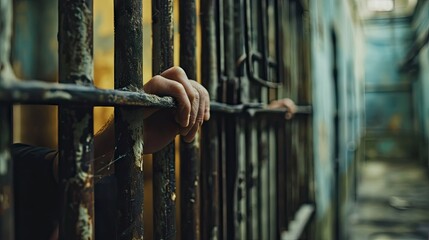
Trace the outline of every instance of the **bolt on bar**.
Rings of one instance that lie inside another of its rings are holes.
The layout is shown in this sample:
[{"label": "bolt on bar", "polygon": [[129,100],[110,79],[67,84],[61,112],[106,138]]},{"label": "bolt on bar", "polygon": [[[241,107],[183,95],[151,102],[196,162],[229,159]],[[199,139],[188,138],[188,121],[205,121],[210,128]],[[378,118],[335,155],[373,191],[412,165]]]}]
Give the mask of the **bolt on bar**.
[{"label": "bolt on bar", "polygon": [[[0,239],[9,240],[14,240],[14,222],[13,177],[13,170],[11,156],[9,151],[9,147],[12,142],[12,105],[1,104],[0,107]],[[6,78],[11,72],[11,67],[9,63],[11,30],[12,26],[12,1],[8,0],[0,0],[0,84],[8,80]]]},{"label": "bolt on bar", "polygon": [[[115,136],[116,140],[115,159],[121,158],[121,161],[115,161],[115,174],[117,178],[118,186],[118,199],[119,221],[117,232],[119,239],[143,239],[144,230],[143,221],[144,184],[143,171],[143,110],[135,111],[135,108],[115,108]],[[115,32],[114,37],[115,57],[114,55],[115,79],[115,89],[128,88],[143,89],[142,58],[142,0],[114,0],[114,26]]]},{"label": "bolt on bar", "polygon": [[[200,155],[200,149],[199,134],[197,134],[194,141],[190,143],[186,143],[181,136],[180,146],[181,196],[181,239],[200,239],[200,164],[201,160]],[[189,79],[196,80],[196,5],[195,0],[181,0],[179,3],[180,23],[180,64],[187,74]]]},{"label": "bolt on bar", "polygon": [[[154,239],[162,239],[167,240],[176,238],[175,207],[176,192],[175,179],[175,155],[174,140],[163,149],[153,155],[153,163],[154,215]],[[153,74],[159,74],[173,65],[173,0],[152,0],[153,52]]]},{"label": "bolt on bar", "polygon": [[[62,202],[60,213],[60,239],[94,239],[94,213],[93,156],[93,111],[92,106],[59,106],[59,171]],[[89,86],[93,85],[93,12],[92,0],[60,0],[59,5],[59,73],[61,82]]]}]

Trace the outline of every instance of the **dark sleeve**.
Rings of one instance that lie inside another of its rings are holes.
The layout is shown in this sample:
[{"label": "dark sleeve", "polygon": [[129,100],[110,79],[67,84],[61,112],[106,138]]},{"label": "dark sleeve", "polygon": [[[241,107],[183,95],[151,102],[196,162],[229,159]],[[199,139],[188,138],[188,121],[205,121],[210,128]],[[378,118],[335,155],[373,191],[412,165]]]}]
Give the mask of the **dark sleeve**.
[{"label": "dark sleeve", "polygon": [[49,239],[53,231],[56,226],[58,217],[59,201],[58,187],[53,175],[53,163],[54,157],[48,159],[47,155],[55,151],[48,148],[32,146],[24,144],[12,144],[11,148],[14,170],[14,179],[15,213],[16,222],[15,227],[16,239]]}]

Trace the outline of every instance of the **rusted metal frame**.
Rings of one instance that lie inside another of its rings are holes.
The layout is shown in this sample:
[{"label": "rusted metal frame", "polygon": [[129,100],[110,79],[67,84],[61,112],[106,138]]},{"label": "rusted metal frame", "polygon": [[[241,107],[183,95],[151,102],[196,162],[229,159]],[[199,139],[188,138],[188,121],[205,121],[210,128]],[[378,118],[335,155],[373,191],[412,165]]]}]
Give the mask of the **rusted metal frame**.
[{"label": "rusted metal frame", "polygon": [[[94,239],[94,214],[93,155],[93,111],[92,106],[63,106],[59,105],[59,170],[61,202],[59,229],[59,239]],[[62,83],[69,83],[87,86],[93,86],[93,10],[92,1],[82,0],[77,1],[69,0],[61,0],[59,4],[59,28],[58,32],[59,48],[59,78]]]},{"label": "rusted metal frame", "polygon": [[237,119],[236,133],[237,139],[236,138],[237,154],[236,158],[238,162],[237,171],[237,175],[235,185],[235,195],[236,201],[235,212],[236,239],[248,239],[247,234],[247,228],[248,230],[247,221],[247,197],[248,199],[247,190],[246,172],[247,168],[246,161],[247,160],[246,149],[248,147],[246,144],[246,133],[245,131],[247,122],[245,118],[242,117]]},{"label": "rusted metal frame", "polygon": [[260,226],[259,239],[269,239],[269,210],[269,184],[268,177],[269,179],[268,156],[268,135],[266,130],[267,128],[267,122],[262,117],[258,122],[258,127],[257,125],[258,133],[258,179],[259,191],[258,195],[259,201],[258,213],[260,222]]},{"label": "rusted metal frame", "polygon": [[[252,24],[254,16],[252,16],[252,3],[255,0],[244,0],[244,17],[245,21],[244,28],[244,37],[245,41],[244,43],[246,55],[246,71],[247,69],[249,79],[253,82],[266,87],[273,88],[277,88],[281,86],[281,83],[270,82],[265,79],[258,76],[255,71],[254,64],[253,65],[255,59],[262,58],[258,56],[261,55],[264,60],[264,53],[259,53],[253,49],[252,42],[253,41],[252,34],[253,29],[252,28]],[[267,62],[266,61],[267,66],[270,65],[268,60],[270,59],[266,58]],[[258,1],[261,2],[263,1]]]},{"label": "rusted metal frame", "polygon": [[[267,104],[258,102],[254,103],[250,103],[240,104],[234,105],[216,102],[211,102],[210,107],[211,105],[211,112],[214,114],[237,114],[235,115],[242,114],[248,114],[252,116],[257,115],[267,115],[274,114],[272,115],[285,114],[287,111],[287,109],[271,109],[267,108]],[[312,114],[312,106],[297,106],[297,110],[295,114],[300,115]]]},{"label": "rusted metal frame", "polygon": [[[10,152],[9,147],[12,142],[13,131],[12,120],[12,106],[8,104],[0,104],[0,238],[6,240],[12,240],[15,238],[14,215],[13,176],[13,164]],[[12,77],[13,75],[9,61],[11,43],[12,25],[12,0],[0,0],[0,84],[6,83],[8,77]]]},{"label": "rusted metal frame", "polygon": [[201,239],[220,239],[220,215],[221,211],[220,204],[220,175],[219,148],[218,125],[219,117],[215,116],[212,116],[212,120],[203,125],[202,136],[202,146],[203,160],[201,163],[201,180],[202,184],[201,191],[201,206],[202,210],[201,215]]},{"label": "rusted metal frame", "polygon": [[228,225],[227,216],[228,212],[227,203],[228,199],[227,192],[227,164],[228,162],[226,150],[227,141],[226,130],[226,120],[224,115],[219,118],[219,126],[218,130],[219,140],[219,146],[220,156],[219,160],[220,176],[220,202],[221,206],[220,233],[221,239],[227,239],[228,233]]},{"label": "rusted metal frame", "polygon": [[269,57],[268,48],[268,11],[267,0],[260,0],[256,2],[260,3],[259,4],[258,8],[260,19],[257,19],[260,26],[257,30],[260,30],[259,35],[261,34],[260,39],[260,47],[261,47],[260,51],[262,51],[262,66],[260,75],[262,75],[262,78],[269,82],[268,75],[268,55]]},{"label": "rusted metal frame", "polygon": [[283,43],[282,40],[282,33],[281,26],[284,24],[282,20],[282,15],[281,13],[283,12],[281,0],[274,0],[274,4],[275,24],[275,39],[276,55],[275,57],[277,65],[276,74],[276,78],[277,82],[284,84],[284,79],[282,79],[281,69],[279,69],[283,66],[282,61],[282,51],[283,47],[281,43]]},{"label": "rusted metal frame", "polygon": [[202,83],[206,88],[210,94],[210,100],[216,100],[218,96],[218,64],[217,66],[218,61],[216,51],[217,48],[216,43],[216,36],[215,13],[215,4],[214,0],[200,0],[201,11],[200,15],[201,21],[201,39],[202,37],[201,46],[201,69]]},{"label": "rusted metal frame", "polygon": [[259,235],[259,227],[261,223],[257,213],[258,211],[258,159],[257,155],[258,155],[257,141],[258,141],[256,128],[257,120],[249,115],[246,115],[244,119],[246,120],[245,130],[246,132],[246,156],[247,160],[246,165],[246,189],[247,197],[246,201],[247,225],[247,239],[258,239]]},{"label": "rusted metal frame", "polygon": [[[153,168],[154,208],[154,239],[176,239],[175,205],[176,194],[175,171],[175,155],[174,140],[163,149],[153,155]],[[173,65],[173,0],[152,0],[152,15],[153,45],[153,74],[158,74],[165,70]]]},{"label": "rusted metal frame", "polygon": [[[201,158],[200,151],[199,133],[197,133],[196,139],[190,143],[186,143],[181,136],[180,147],[180,152],[181,200],[181,239],[200,239],[200,171]],[[179,2],[180,24],[180,64],[187,74],[189,78],[195,80],[196,76],[196,5],[195,0],[182,0]]]},{"label": "rusted metal frame", "polygon": [[225,164],[221,165],[225,169],[226,179],[226,196],[227,218],[227,235],[228,239],[240,239],[239,224],[243,219],[240,219],[240,215],[242,210],[239,205],[238,198],[239,193],[238,193],[242,186],[239,186],[239,182],[242,183],[242,180],[239,180],[239,160],[238,154],[239,124],[238,126],[239,119],[234,116],[227,115],[224,117],[225,121],[225,147],[226,157]]},{"label": "rusted metal frame", "polygon": [[141,89],[123,88],[122,90],[100,89],[86,86],[70,84],[65,84],[47,83],[40,81],[33,80],[19,81],[12,80],[9,84],[0,84],[0,102],[5,102],[25,104],[59,105],[62,104],[83,104],[95,106],[130,106],[168,108],[175,108],[175,102],[173,98],[168,96],[164,97],[144,93]]},{"label": "rusted metal frame", "polygon": [[287,210],[286,212],[288,202],[287,193],[287,162],[286,153],[289,149],[286,144],[286,130],[285,125],[283,121],[277,121],[275,126],[277,130],[276,139],[278,145],[277,150],[277,203],[278,214],[277,212],[277,224],[278,234],[286,230],[288,225]]},{"label": "rusted metal frame", "polygon": [[[0,239],[10,240],[14,240],[14,211],[13,180],[13,165],[10,152],[9,147],[12,142],[12,109],[11,105],[5,105],[1,104],[0,107]],[[0,81],[2,80],[0,75]]]},{"label": "rusted metal frame", "polygon": [[[116,147],[114,156],[115,166],[115,175],[117,179],[118,193],[118,214],[117,237],[121,239],[143,239],[144,229],[143,220],[144,185],[143,166],[143,125],[142,118],[143,110],[133,108],[115,108],[115,145]],[[114,58],[115,68],[115,89],[127,88],[138,89],[142,89],[142,53],[142,0],[114,0],[114,21],[115,31],[114,38],[115,54]]]},{"label": "rusted metal frame", "polygon": [[[218,116],[212,116],[212,120],[203,125],[202,136],[202,145],[201,180],[202,184],[201,191],[201,219],[203,220],[201,226],[201,239],[221,239],[221,221],[220,170],[220,140],[218,132],[220,120]],[[216,46],[215,8],[215,2],[212,0],[200,0],[201,12],[201,32],[202,36],[201,71],[202,83],[210,93],[210,100],[216,100],[218,96],[218,77]]]},{"label": "rusted metal frame", "polygon": [[293,152],[292,145],[292,140],[290,136],[292,135],[292,125],[289,121],[288,123],[285,123],[285,139],[286,159],[285,157],[286,165],[286,183],[285,181],[286,187],[286,200],[285,198],[286,206],[286,211],[287,223],[288,223],[293,220],[294,208],[294,203],[295,199],[294,190],[295,186],[294,185],[294,180],[293,182],[295,167],[294,169],[292,150]]},{"label": "rusted metal frame", "polygon": [[[245,201],[239,196],[242,189],[243,180],[240,181],[240,175],[239,171],[240,167],[239,156],[238,154],[240,129],[238,124],[239,120],[235,116],[225,115],[226,147],[226,161],[223,166],[226,170],[226,195],[227,217],[226,215],[227,235],[227,239],[242,239],[241,233],[245,233],[243,225],[245,224],[240,217],[243,213]],[[224,55],[225,61],[226,89],[224,89],[226,96],[225,102],[229,104],[234,105],[239,103],[238,95],[239,83],[236,68],[237,50],[235,50],[238,36],[236,35],[235,20],[234,14],[236,1],[230,0],[223,0],[223,8],[224,18],[222,19],[224,28],[223,30],[224,38],[224,42],[225,50]],[[244,168],[243,164],[240,165],[242,170]]]},{"label": "rusted metal frame", "polygon": [[276,171],[278,164],[277,152],[277,148],[284,147],[278,144],[276,136],[278,133],[275,121],[266,117],[264,118],[270,120],[267,121],[268,129],[268,147],[269,151],[268,162],[269,184],[268,189],[269,195],[268,199],[269,203],[269,226],[268,224],[269,238],[272,239],[279,239],[277,224],[277,217],[278,213],[277,204],[277,171]]}]

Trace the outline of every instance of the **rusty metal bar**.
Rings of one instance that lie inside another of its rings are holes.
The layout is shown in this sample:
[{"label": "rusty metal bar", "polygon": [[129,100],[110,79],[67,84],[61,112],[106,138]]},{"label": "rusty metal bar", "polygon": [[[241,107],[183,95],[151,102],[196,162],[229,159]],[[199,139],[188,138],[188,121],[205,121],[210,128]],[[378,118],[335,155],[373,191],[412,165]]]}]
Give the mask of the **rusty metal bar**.
[{"label": "rusty metal bar", "polygon": [[[192,143],[186,143],[181,136],[180,144],[181,196],[181,239],[200,239],[200,161],[200,151],[199,132]],[[180,24],[180,64],[187,74],[189,79],[196,80],[196,5],[195,0],[182,0],[179,2]]]},{"label": "rusty metal bar", "polygon": [[277,228],[279,233],[284,231],[287,229],[288,223],[287,213],[286,211],[288,202],[287,199],[287,165],[286,160],[287,162],[286,155],[287,157],[286,151],[290,149],[287,148],[285,137],[286,139],[286,130],[284,122],[277,122],[276,127],[277,132],[276,136],[276,140],[278,145],[277,150],[277,205],[276,203],[277,209]]},{"label": "rusty metal bar", "polygon": [[[175,181],[175,153],[174,142],[171,142],[163,149],[153,155],[153,170],[154,208],[154,239],[176,239],[175,209],[176,190]],[[153,52],[153,74],[158,74],[165,70],[173,65],[173,0],[152,0]]]},{"label": "rusty metal bar", "polygon": [[[8,148],[12,142],[12,109],[10,105],[0,105],[0,238],[7,240],[14,240],[14,226],[13,181],[13,174],[12,161],[10,153]],[[2,80],[0,75],[0,81]]]},{"label": "rusty metal bar", "polygon": [[[91,106],[59,106],[59,169],[62,203],[62,207],[60,211],[60,230],[59,235],[60,239],[94,239],[94,206],[93,165],[93,110]],[[69,83],[88,86],[93,86],[93,12],[92,0],[61,0],[59,4],[59,75],[62,83]]]},{"label": "rusty metal bar", "polygon": [[[143,239],[144,230],[143,221],[144,184],[143,169],[143,131],[142,112],[136,112],[134,108],[115,108],[115,132],[116,140],[115,159],[120,159],[120,161],[115,161],[115,174],[117,178],[118,186],[118,201],[119,219],[117,234],[120,239]],[[114,0],[115,52],[115,89],[123,88],[142,89],[143,84],[142,79],[142,0]]]},{"label": "rusty metal bar", "polygon": [[[12,106],[0,104],[0,238],[6,240],[13,240],[15,236],[14,233],[14,214],[13,181],[13,164],[9,150],[9,147],[12,142]],[[6,82],[8,77],[13,76],[9,61],[10,51],[10,42],[12,31],[12,0],[0,0],[0,84]]]},{"label": "rusty metal bar", "polygon": [[33,80],[19,81],[11,80],[12,82],[5,84],[0,83],[0,102],[12,103],[29,104],[58,105],[63,104],[82,104],[96,106],[130,106],[168,108],[175,108],[175,102],[173,98],[168,96],[163,97],[159,97],[155,95],[145,93],[141,90],[133,87],[123,88],[122,90],[100,89],[86,86],[70,84],[65,84],[47,83]]},{"label": "rusty metal bar", "polygon": [[[201,178],[202,187],[201,188],[201,219],[205,220],[201,227],[201,239],[221,239],[221,225],[220,172],[219,160],[220,155],[219,150],[220,145],[218,132],[219,128],[218,122],[221,122],[216,116],[212,116],[212,120],[203,125],[202,136],[202,147]],[[218,79],[216,47],[215,8],[215,1],[211,0],[200,0],[201,12],[201,32],[202,36],[201,69],[202,84],[209,90],[211,100],[216,100],[218,97]]]}]

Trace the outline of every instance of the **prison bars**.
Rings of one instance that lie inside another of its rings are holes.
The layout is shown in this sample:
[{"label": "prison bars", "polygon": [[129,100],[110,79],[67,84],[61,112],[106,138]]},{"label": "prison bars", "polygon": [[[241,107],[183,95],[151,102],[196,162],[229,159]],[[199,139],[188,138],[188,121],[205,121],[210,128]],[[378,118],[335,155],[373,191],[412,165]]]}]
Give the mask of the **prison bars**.
[{"label": "prison bars", "polygon": [[[176,235],[175,210],[176,191],[175,170],[175,149],[173,141],[163,149],[153,155],[153,164],[154,214],[153,222],[154,226],[154,239],[175,239]],[[173,65],[173,0],[152,0],[152,16],[153,38],[153,74],[159,74]]]},{"label": "prison bars", "polygon": [[[180,213],[181,233],[181,239],[195,240],[200,239],[200,172],[200,164],[201,160],[200,145],[200,138],[198,132],[193,142],[187,144],[181,137],[180,146],[180,179],[181,209]],[[179,3],[179,12],[180,54],[180,64],[187,74],[189,79],[196,79],[197,68],[196,63],[196,4],[195,0],[181,0]]]},{"label": "prison bars", "polygon": [[[130,93],[116,90],[107,90],[107,91],[96,89],[92,87],[84,87],[69,85],[60,84],[58,85],[54,84],[49,87],[45,88],[40,88],[38,94],[42,94],[45,89],[49,93],[56,93],[49,95],[52,97],[45,99],[41,99],[39,103],[43,104],[44,102],[52,104],[61,104],[80,103],[80,102],[89,104],[90,105],[95,105],[99,104],[104,105],[111,105],[109,104],[120,106],[130,105],[135,106],[155,106],[172,107],[173,103],[171,99],[167,98],[157,98],[155,97],[151,98],[151,96],[143,93],[131,92],[129,97],[122,98],[122,94],[128,94]],[[135,225],[127,225],[131,228],[124,229],[127,231],[119,230],[119,234],[124,234],[123,236],[127,238],[134,234],[137,234],[137,238],[142,238],[139,234],[143,232],[139,219],[136,219],[136,221],[131,222]],[[3,102],[28,102],[37,101],[37,94],[34,96],[30,94],[32,97],[28,98],[28,94],[24,94],[20,97],[13,94],[8,97],[6,93],[2,101]],[[131,215],[129,219],[122,219],[123,222],[121,226],[125,226],[129,223],[126,222],[133,218],[132,214],[138,215],[141,210],[140,206],[136,206],[136,209],[132,209],[133,212],[125,212],[127,209],[121,211]],[[18,86],[21,84],[15,83],[11,85],[2,83],[2,93],[3,93],[9,90],[16,90],[14,86]],[[85,96],[90,93],[96,93],[95,95],[103,96],[111,102],[105,103],[101,96],[101,100],[97,97],[94,99],[86,99]],[[136,178],[142,177],[138,171],[141,170],[142,165],[139,165],[140,169],[127,169],[130,165],[130,161],[123,164],[129,164],[125,168],[124,172],[137,170]],[[122,76],[119,78],[115,75],[115,79],[121,79],[128,84],[124,84],[125,86],[132,85],[131,81],[132,77],[127,78],[127,77],[122,78]],[[134,203],[125,200],[121,203],[126,209],[127,205],[130,210]],[[226,197],[227,191],[224,190],[223,192],[215,191],[214,194],[220,197]],[[211,230],[212,236],[217,236],[217,232],[220,228],[215,225]],[[63,90],[65,89],[69,92],[70,96],[66,94],[60,94],[63,92],[57,92],[58,88]],[[234,109],[237,107],[226,104],[222,106],[226,109]],[[274,111],[259,109],[260,111],[270,113],[276,113],[280,111]],[[112,99],[107,97],[111,93],[116,95],[119,99],[115,98]],[[224,207],[221,213],[223,217],[227,207]],[[213,71],[209,73],[211,78],[216,75]],[[220,211],[210,211],[218,216]],[[218,173],[213,172],[209,175],[214,177]],[[27,93],[32,93],[31,89],[26,89]],[[83,95],[83,100],[78,99],[80,93],[82,97]],[[224,162],[222,166],[224,171],[226,166]],[[158,100],[162,102],[164,101],[165,105],[160,104]],[[225,140],[221,143],[225,148]],[[226,234],[226,228],[224,228],[223,234]],[[128,184],[124,184],[124,188],[128,187]],[[168,194],[164,196],[170,197],[173,196]],[[215,66],[212,61],[210,66]],[[138,88],[127,87],[130,89],[136,89]],[[227,137],[223,134],[222,137],[224,139]],[[222,177],[226,177],[225,171]],[[226,179],[223,179],[223,183],[225,184]],[[119,62],[127,60],[116,60]],[[216,106],[216,102],[211,105]],[[222,204],[227,204],[224,200]],[[171,221],[171,216],[167,220]],[[119,30],[116,34],[120,35]],[[172,235],[168,235],[167,237],[172,237]],[[280,112],[284,113],[284,109]],[[222,110],[218,112],[222,114]],[[219,119],[219,116],[215,117],[215,118]],[[130,156],[131,160],[134,156]],[[126,51],[121,52],[126,54]],[[259,108],[255,107],[257,111]],[[90,103],[94,100],[93,104]],[[211,34],[210,37],[214,37]],[[172,46],[171,44],[166,46]],[[161,52],[157,52],[158,55]],[[131,147],[134,144],[130,144]],[[225,222],[223,222],[223,223],[225,227]],[[125,43],[123,46],[126,47]],[[142,215],[135,217],[137,218]],[[139,44],[138,42],[135,44]],[[122,66],[127,64],[123,64]],[[117,22],[117,20],[114,21]],[[138,83],[135,84],[138,85]],[[216,109],[216,107],[213,108]],[[120,168],[120,166],[117,167]],[[221,196],[218,195],[221,194]]]},{"label": "prison bars", "polygon": [[[12,176],[13,167],[10,153],[8,147],[12,140],[12,108],[10,105],[1,103],[0,106],[0,239],[14,239],[14,221],[13,174]],[[10,46],[12,14],[12,5],[10,1],[2,0],[0,2],[0,83],[7,82],[6,78],[11,76],[11,67],[9,63]]]},{"label": "prison bars", "polygon": [[[93,163],[94,156],[93,149],[93,111],[92,106],[76,105],[60,105],[58,118],[59,124],[59,174],[61,202],[59,228],[60,239],[94,239],[94,200]],[[59,49],[59,76],[60,82],[88,86],[93,86],[93,12],[92,1],[79,0],[79,1],[65,0],[59,2],[59,27],[58,31]]]}]

